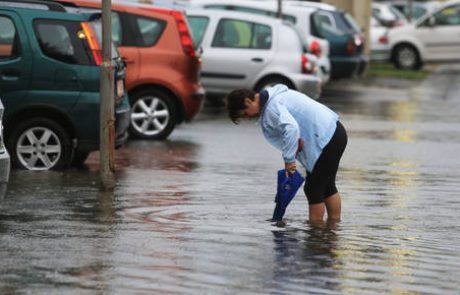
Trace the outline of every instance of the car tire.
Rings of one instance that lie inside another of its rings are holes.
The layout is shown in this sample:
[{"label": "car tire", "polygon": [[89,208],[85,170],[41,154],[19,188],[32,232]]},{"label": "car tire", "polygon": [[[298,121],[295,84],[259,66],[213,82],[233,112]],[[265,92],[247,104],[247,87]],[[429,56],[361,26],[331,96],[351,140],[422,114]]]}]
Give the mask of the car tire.
[{"label": "car tire", "polygon": [[165,92],[160,90],[148,90],[135,93],[131,96],[131,103],[130,134],[138,138],[157,140],[166,139],[172,132],[177,122],[177,115],[175,105],[172,96]]},{"label": "car tire", "polygon": [[421,68],[422,64],[419,53],[415,47],[411,45],[407,44],[402,44],[395,47],[393,59],[396,68],[400,69],[409,70],[417,70]]},{"label": "car tire", "polygon": [[255,91],[259,92],[261,91],[277,84],[283,84],[287,86],[287,87],[291,89],[295,89],[291,82],[287,79],[282,77],[267,77],[269,78],[265,78],[258,82],[255,88]]},{"label": "car tire", "polygon": [[8,140],[8,147],[11,152],[11,159],[13,167],[31,170],[54,170],[69,167],[72,153],[72,146],[70,136],[63,127],[54,121],[46,118],[38,117],[27,120],[17,125],[12,132]]}]

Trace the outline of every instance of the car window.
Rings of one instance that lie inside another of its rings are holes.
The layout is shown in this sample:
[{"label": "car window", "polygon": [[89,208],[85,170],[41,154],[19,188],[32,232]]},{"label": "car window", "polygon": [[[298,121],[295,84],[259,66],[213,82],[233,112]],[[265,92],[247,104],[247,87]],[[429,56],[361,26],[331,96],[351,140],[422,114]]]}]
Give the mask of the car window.
[{"label": "car window", "polygon": [[435,21],[436,25],[460,25],[460,5],[455,5],[443,9],[440,11],[434,14]]},{"label": "car window", "polygon": [[79,23],[77,22],[54,20],[36,20],[34,23],[34,30],[43,54],[51,58],[64,62],[72,64],[90,64],[89,56],[85,48],[84,39],[79,38],[81,27]]},{"label": "car window", "polygon": [[267,49],[271,48],[272,38],[272,31],[270,26],[239,20],[224,19],[219,22],[213,39],[212,46],[215,47],[241,48],[260,49]]},{"label": "car window", "polygon": [[165,21],[161,20],[143,17],[137,16],[136,21],[141,38],[139,46],[148,47],[155,45],[159,39],[165,27],[166,23]]},{"label": "car window", "polygon": [[118,46],[121,44],[122,36],[122,28],[119,14],[116,12],[112,12],[112,40],[115,45]]},{"label": "car window", "polygon": [[[417,6],[415,7],[413,7],[413,18],[417,19],[424,15],[424,14],[429,10],[423,7]],[[409,8],[407,8],[406,16],[407,15],[409,15]]]},{"label": "car window", "polygon": [[18,55],[17,48],[19,48],[18,40],[15,26],[10,18],[4,16],[0,16],[0,60],[4,59],[8,59],[16,57]]},{"label": "car window", "polygon": [[361,30],[360,26],[359,26],[354,18],[348,13],[344,13],[344,17],[345,21],[348,25],[351,30],[355,32],[360,32]]},{"label": "car window", "polygon": [[321,38],[326,38],[327,35],[331,34],[336,35],[340,35],[344,33],[336,27],[336,22],[333,16],[328,13],[322,12],[323,11],[319,11],[313,14],[312,13],[312,18],[313,22],[312,31],[313,35],[314,35]]},{"label": "car window", "polygon": [[196,49],[201,44],[209,22],[209,18],[208,17],[200,16],[187,16],[187,19],[191,29],[194,46]]}]

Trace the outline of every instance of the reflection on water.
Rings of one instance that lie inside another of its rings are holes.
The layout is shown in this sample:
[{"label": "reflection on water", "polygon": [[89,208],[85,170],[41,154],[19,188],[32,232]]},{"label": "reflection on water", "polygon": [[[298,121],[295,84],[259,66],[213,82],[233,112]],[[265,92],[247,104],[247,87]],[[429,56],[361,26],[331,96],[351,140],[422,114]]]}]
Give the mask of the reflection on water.
[{"label": "reflection on water", "polygon": [[93,153],[86,163],[88,169],[42,173],[13,170],[5,199],[0,200],[0,294],[306,294],[458,294],[460,287],[457,276],[460,269],[460,190],[458,183],[460,176],[460,140],[459,101],[451,99],[410,95],[403,89],[390,89],[375,93],[347,92],[325,98],[324,102],[338,111],[349,131],[349,142],[339,174],[338,185],[343,197],[343,218],[340,224],[307,224],[307,202],[301,191],[286,211],[286,228],[274,228],[265,220],[272,216],[277,171],[282,163],[279,154],[264,142],[258,126],[251,121],[234,127],[223,114],[204,117],[177,129],[168,141],[132,141],[124,148],[116,151],[117,185],[113,193],[99,192],[98,153]]}]

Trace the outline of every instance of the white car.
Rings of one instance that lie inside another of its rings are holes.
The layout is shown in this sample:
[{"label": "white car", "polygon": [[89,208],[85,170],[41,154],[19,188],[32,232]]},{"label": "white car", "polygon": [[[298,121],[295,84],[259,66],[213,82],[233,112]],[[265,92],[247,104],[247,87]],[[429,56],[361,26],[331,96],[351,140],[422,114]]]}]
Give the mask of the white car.
[{"label": "white car", "polygon": [[395,27],[407,24],[408,23],[405,15],[401,13],[398,9],[394,8],[390,3],[380,3],[372,2],[372,14],[383,26],[390,27]]},{"label": "white car", "polygon": [[385,26],[377,19],[372,15],[370,26],[370,59],[373,61],[390,61],[390,56],[391,48],[388,39],[388,35],[389,29]]},{"label": "white car", "polygon": [[[316,55],[320,71],[318,72],[323,84],[327,83],[330,79],[331,75],[331,63],[329,57],[330,47],[329,43],[326,39],[311,35],[310,18],[312,14],[318,11],[318,8],[304,7],[300,8],[285,4],[282,18],[287,21],[292,22],[303,36],[301,37],[305,43],[309,53]],[[234,0],[191,0],[186,2],[192,5],[208,9],[213,9],[235,11],[267,16],[276,17],[278,7],[276,1]]]},{"label": "white car", "polygon": [[202,68],[201,81],[208,94],[222,94],[227,93],[236,88],[247,88],[259,91],[275,84],[282,83],[315,99],[319,98],[321,91],[321,79],[315,74],[317,68],[312,57],[305,54],[302,42],[292,24],[278,19],[245,13],[220,10],[198,9],[186,9],[187,19],[192,31],[194,42],[202,48]]},{"label": "white car", "polygon": [[460,0],[455,0],[446,2],[436,9],[424,15],[413,23],[390,30],[388,37],[392,51],[391,58],[397,68],[404,69],[420,69],[425,62],[445,62],[460,61]]}]

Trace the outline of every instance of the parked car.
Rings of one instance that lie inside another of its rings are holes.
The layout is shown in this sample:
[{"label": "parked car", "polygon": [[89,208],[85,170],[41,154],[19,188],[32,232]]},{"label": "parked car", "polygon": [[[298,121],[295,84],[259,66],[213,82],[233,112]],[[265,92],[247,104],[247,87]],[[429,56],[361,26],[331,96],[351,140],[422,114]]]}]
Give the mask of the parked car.
[{"label": "parked car", "polygon": [[4,144],[3,133],[3,119],[4,107],[1,100],[0,98],[0,201],[5,193],[6,188],[6,184],[9,182],[10,167],[10,156]]},{"label": "parked car", "polygon": [[318,37],[327,39],[329,41],[331,50],[330,55],[332,70],[331,78],[336,79],[345,78],[349,78],[362,75],[369,62],[369,58],[364,52],[365,37],[361,29],[352,16],[348,13],[329,4],[304,1],[285,1],[286,5],[285,10],[290,9],[298,10],[305,9],[305,7],[316,8],[318,11],[312,14],[309,19],[310,29],[313,35]]},{"label": "parked car", "polygon": [[[100,94],[99,90],[101,55],[99,42],[94,27],[100,25],[100,15],[87,15],[67,13],[62,5],[52,2],[40,1],[13,1],[0,1],[0,89],[5,107],[5,143],[11,155],[12,164],[17,167],[33,170],[46,170],[63,168],[85,160],[90,151],[99,150]],[[115,71],[114,99],[115,109],[116,147],[121,147],[126,140],[129,121],[129,106],[127,93],[124,89],[125,66],[114,47],[113,54],[113,64]]]},{"label": "parked car", "polygon": [[380,23],[382,25],[390,28],[399,26],[407,24],[407,20],[404,14],[394,7],[389,3],[380,3],[372,2],[372,16],[376,18]]},{"label": "parked car", "polygon": [[315,67],[304,52],[302,42],[291,24],[275,18],[230,11],[203,9],[187,9],[186,13],[196,42],[203,48],[203,61],[202,80],[207,92],[219,94],[227,93],[236,88],[247,88],[259,91],[275,84],[281,83],[306,94],[315,99],[319,97],[321,90],[321,81],[315,74]]},{"label": "parked car", "polygon": [[[331,75],[331,79],[348,78],[362,74],[368,63],[368,57],[363,53],[364,43],[364,36],[351,15],[328,4],[301,1],[283,1],[283,18],[295,22],[295,25],[306,35],[311,35],[321,40],[327,40],[329,44],[329,57],[331,65]],[[277,1],[232,0],[227,2],[232,7],[241,11],[254,12],[260,13],[267,10],[276,13],[278,6]],[[192,3],[197,3],[208,8],[223,6],[224,1],[213,1],[219,3],[209,4],[209,0],[193,0]]]},{"label": "parked car", "polygon": [[[168,137],[178,123],[192,120],[200,110],[206,93],[200,82],[201,57],[193,46],[189,28],[185,18],[182,12],[174,9],[145,6],[141,8],[126,3],[114,2],[112,6],[112,37],[127,65],[126,84],[129,94],[131,109],[131,115],[130,134],[136,137],[148,139],[164,139]],[[77,6],[82,11],[89,11],[101,8],[101,1],[89,0],[59,0],[60,3]]]},{"label": "parked car", "polygon": [[413,21],[416,20],[425,14],[437,8],[442,3],[439,1],[427,1],[421,2],[417,1],[413,1],[410,3],[406,0],[400,0],[396,1],[392,0],[394,1],[389,2],[390,5],[399,11],[405,16],[407,20]]},{"label": "parked car", "polygon": [[373,61],[381,61],[388,62],[390,59],[390,55],[391,49],[389,44],[388,37],[389,28],[384,25],[377,19],[373,16],[371,16],[370,29],[370,59]]},{"label": "parked car", "polygon": [[[307,51],[315,56],[319,67],[318,76],[320,77],[323,84],[327,83],[330,79],[331,73],[331,63],[329,57],[330,48],[329,43],[326,39],[320,38],[311,34],[309,30],[309,21],[308,16],[318,9],[308,9],[290,9],[288,13],[284,13],[281,17],[285,20],[294,23],[300,32]],[[192,0],[188,4],[208,9],[213,9],[237,11],[273,17],[273,18],[277,17],[277,3],[270,1],[250,1],[246,0],[232,1],[206,0]]]},{"label": "parked car", "polygon": [[392,48],[391,55],[391,59],[397,68],[404,69],[420,69],[425,62],[445,62],[460,61],[460,21],[460,0],[455,0],[446,2],[435,10],[428,13],[411,24],[410,24],[390,30],[388,37]]}]

